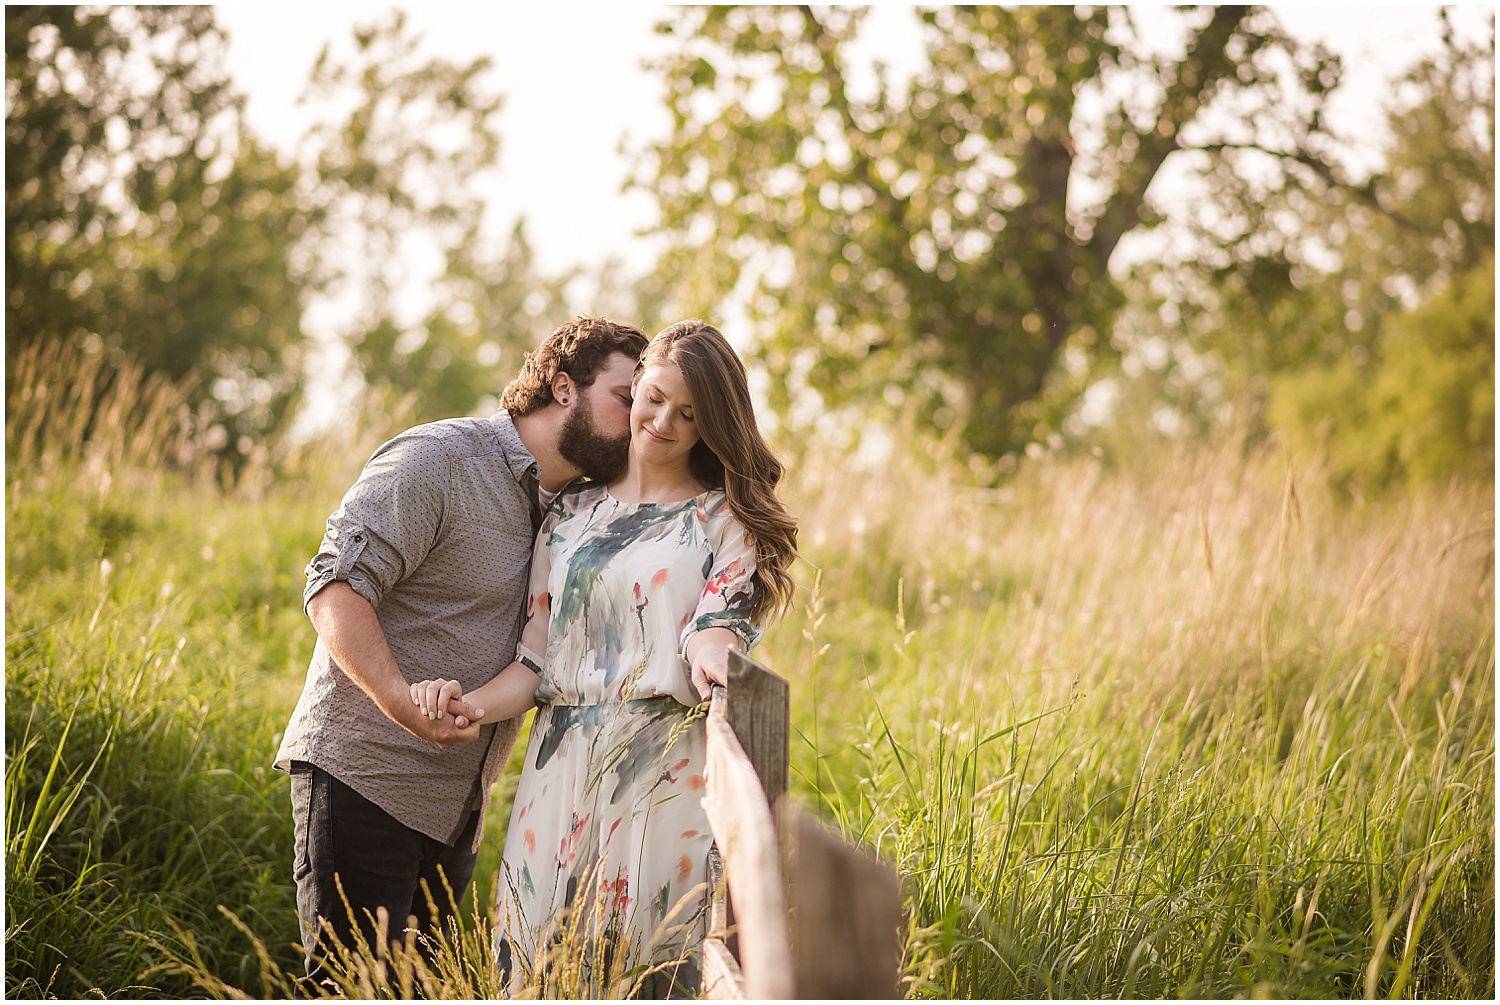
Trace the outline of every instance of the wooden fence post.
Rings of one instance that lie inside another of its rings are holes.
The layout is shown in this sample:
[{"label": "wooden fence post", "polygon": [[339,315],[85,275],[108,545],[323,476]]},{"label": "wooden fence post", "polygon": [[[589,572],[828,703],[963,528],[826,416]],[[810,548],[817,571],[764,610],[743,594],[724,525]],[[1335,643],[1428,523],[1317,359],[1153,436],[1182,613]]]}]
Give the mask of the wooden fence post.
[{"label": "wooden fence post", "polygon": [[[705,966],[727,971],[704,969],[705,991],[732,996],[740,987],[744,997],[763,999],[793,998],[793,976],[784,885],[781,879],[779,842],[775,820],[756,770],[729,722],[728,713],[729,703],[712,705],[706,722],[708,786],[703,803],[723,861],[726,885],[731,894],[738,934],[740,974],[724,968],[720,957],[730,955],[722,939],[709,938],[705,953]],[[710,910],[711,922],[724,917],[721,906],[713,905]]]},{"label": "wooden fence post", "polygon": [[891,868],[834,836],[808,815],[795,811],[783,815],[782,850],[790,923],[790,938],[796,997],[806,999],[899,998],[899,977],[901,905],[898,876]]},{"label": "wooden fence post", "polygon": [[715,686],[708,721],[708,785],[704,803],[716,841],[709,863],[710,900],[708,937],[704,946],[702,991],[708,998],[803,998],[896,997],[900,948],[900,901],[895,872],[842,841],[788,805],[789,689],[786,681],[737,651],[730,653],[728,689]]},{"label": "wooden fence post", "polygon": [[741,652],[734,650],[729,655],[726,717],[758,776],[765,791],[767,805],[774,807],[787,790],[789,782],[789,686],[786,680],[768,670]]}]

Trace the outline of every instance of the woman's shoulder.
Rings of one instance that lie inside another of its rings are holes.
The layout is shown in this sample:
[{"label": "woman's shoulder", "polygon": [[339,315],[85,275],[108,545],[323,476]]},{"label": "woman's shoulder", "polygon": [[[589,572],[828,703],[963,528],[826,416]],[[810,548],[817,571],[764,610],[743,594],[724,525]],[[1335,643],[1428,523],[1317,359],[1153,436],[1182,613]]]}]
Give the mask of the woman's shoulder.
[{"label": "woman's shoulder", "polygon": [[716,547],[729,544],[737,545],[750,540],[750,535],[730,504],[724,489],[712,489],[696,497],[698,518],[705,527],[705,533],[710,543]]},{"label": "woman's shoulder", "polygon": [[721,488],[710,488],[694,497],[695,506],[700,519],[706,522],[721,520],[725,518],[734,519],[733,511],[728,501],[725,491]]}]

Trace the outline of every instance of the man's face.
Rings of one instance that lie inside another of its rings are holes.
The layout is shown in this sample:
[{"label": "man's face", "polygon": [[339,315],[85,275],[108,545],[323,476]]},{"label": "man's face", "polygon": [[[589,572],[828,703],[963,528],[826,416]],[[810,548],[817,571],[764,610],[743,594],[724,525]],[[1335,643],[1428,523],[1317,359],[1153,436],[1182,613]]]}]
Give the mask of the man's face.
[{"label": "man's face", "polygon": [[588,478],[602,482],[611,481],[623,471],[628,458],[630,435],[631,384],[637,362],[624,354],[614,354],[589,387],[580,389],[576,407],[571,410],[560,431],[558,449],[562,457]]}]

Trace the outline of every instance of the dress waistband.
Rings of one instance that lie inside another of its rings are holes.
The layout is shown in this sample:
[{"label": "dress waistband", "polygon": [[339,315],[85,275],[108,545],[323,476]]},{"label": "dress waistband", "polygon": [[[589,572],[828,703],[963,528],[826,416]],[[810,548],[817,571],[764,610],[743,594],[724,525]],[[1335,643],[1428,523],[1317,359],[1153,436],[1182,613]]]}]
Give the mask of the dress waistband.
[{"label": "dress waistband", "polygon": [[587,701],[546,700],[538,698],[537,702],[538,708],[552,707],[595,708],[614,707],[624,711],[653,709],[669,703],[689,712],[694,706],[683,705],[675,696],[669,695],[655,695],[644,698],[619,700]]}]

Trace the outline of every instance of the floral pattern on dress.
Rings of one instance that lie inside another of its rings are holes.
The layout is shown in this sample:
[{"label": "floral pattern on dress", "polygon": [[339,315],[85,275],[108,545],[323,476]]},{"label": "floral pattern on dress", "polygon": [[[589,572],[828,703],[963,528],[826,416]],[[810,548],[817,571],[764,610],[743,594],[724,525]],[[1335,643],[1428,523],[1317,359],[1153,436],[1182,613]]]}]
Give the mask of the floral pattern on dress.
[{"label": "floral pattern on dress", "polygon": [[[682,988],[695,992],[707,900],[706,861],[711,839],[702,802],[706,758],[703,713],[682,652],[693,633],[708,627],[728,627],[749,647],[761,634],[748,618],[756,591],[754,548],[718,489],[678,503],[623,503],[599,485],[568,490],[552,502],[538,534],[521,652],[542,666],[537,713],[505,843],[497,908],[496,955],[515,990],[538,965],[540,948],[552,944],[567,925],[589,944],[607,944],[615,972],[685,961],[673,971]],[[584,974],[595,994],[607,993],[608,974]]]}]

